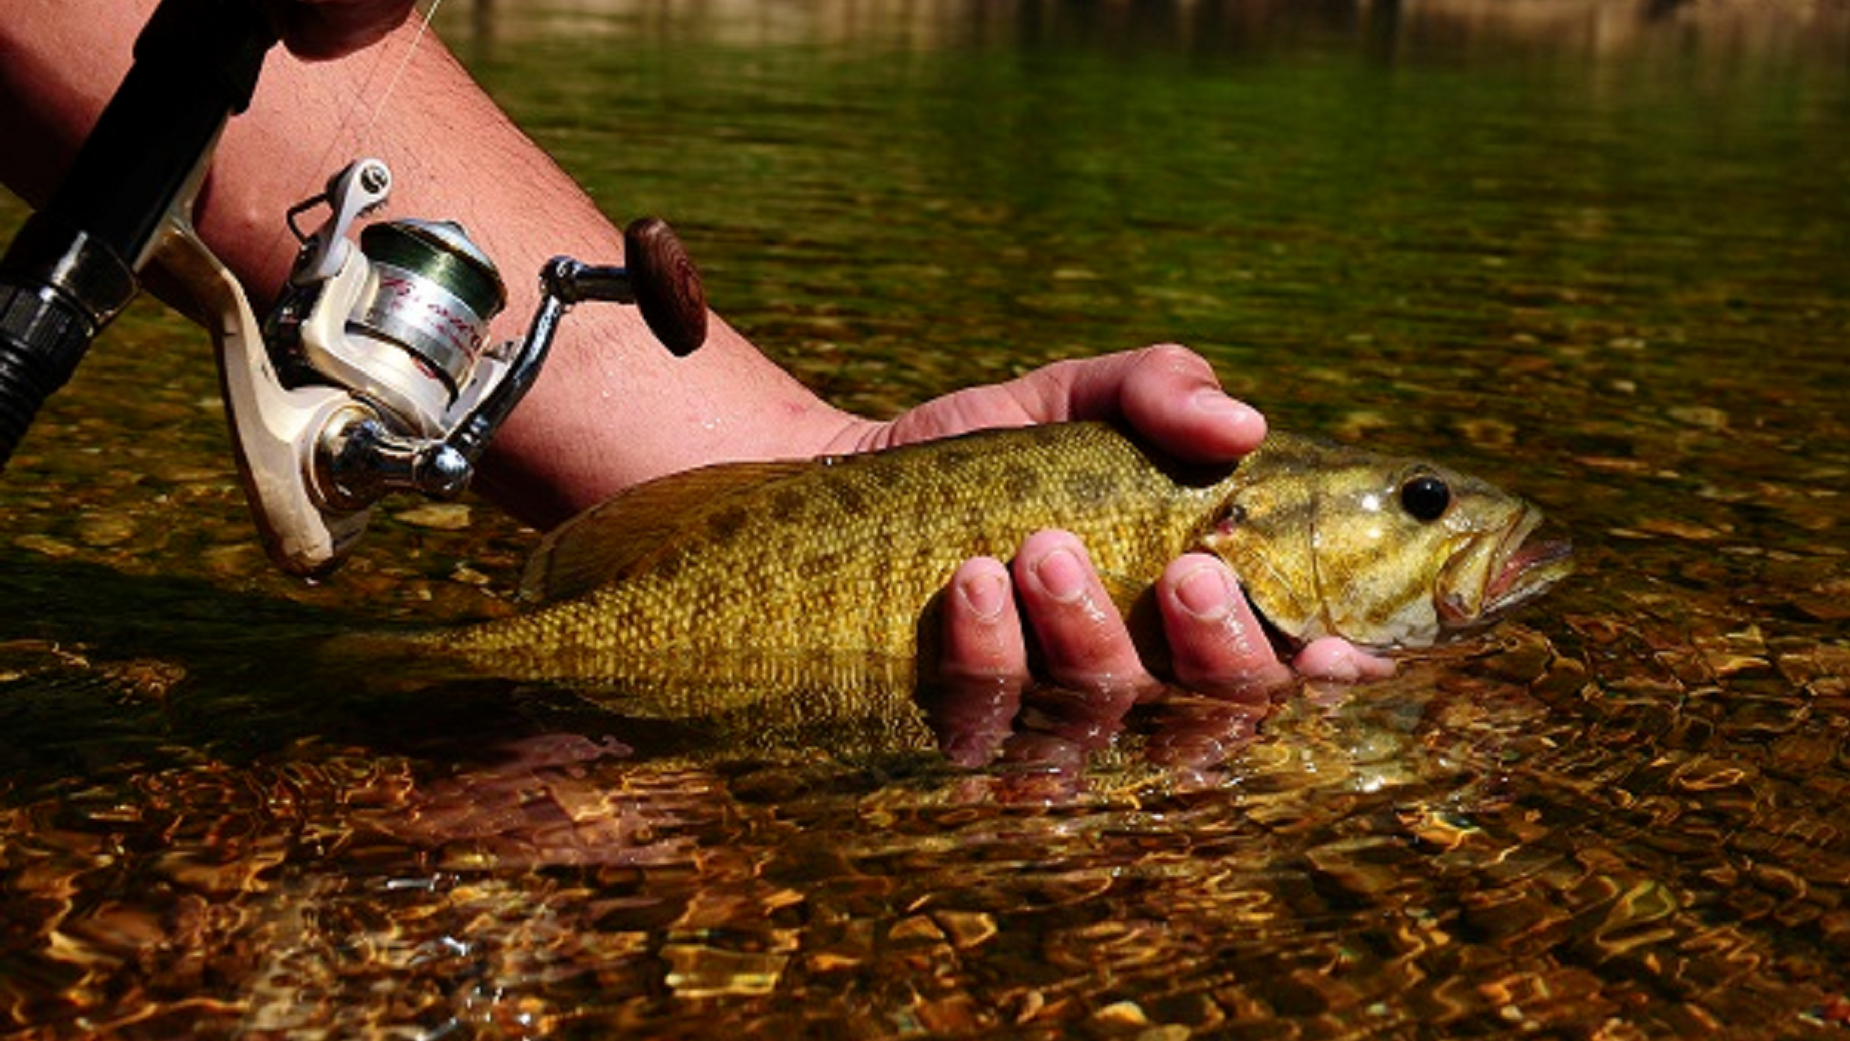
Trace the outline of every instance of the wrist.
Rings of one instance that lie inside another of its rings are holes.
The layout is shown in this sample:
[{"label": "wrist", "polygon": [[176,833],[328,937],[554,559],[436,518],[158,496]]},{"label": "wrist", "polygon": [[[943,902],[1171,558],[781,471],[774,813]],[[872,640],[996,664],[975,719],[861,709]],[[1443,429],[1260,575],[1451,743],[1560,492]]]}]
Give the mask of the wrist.
[{"label": "wrist", "polygon": [[477,490],[519,519],[546,528],[637,484],[691,468],[731,461],[814,457],[844,445],[844,433],[874,426],[827,404],[767,359],[733,329],[711,315],[708,342],[688,356],[677,358],[659,344],[633,308],[587,304],[573,310],[563,323],[542,374],[486,452],[478,472]]}]

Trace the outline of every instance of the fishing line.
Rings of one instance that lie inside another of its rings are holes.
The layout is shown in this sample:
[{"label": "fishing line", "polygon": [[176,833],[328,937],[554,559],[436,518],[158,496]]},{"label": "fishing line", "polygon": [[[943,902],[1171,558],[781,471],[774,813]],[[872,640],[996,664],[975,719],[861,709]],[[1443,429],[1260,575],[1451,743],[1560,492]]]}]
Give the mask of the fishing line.
[{"label": "fishing line", "polygon": [[[353,139],[355,143],[348,150],[355,153],[348,158],[357,158],[358,146],[370,138],[411,62],[429,31],[432,19],[443,0],[434,0],[420,13],[415,34],[403,50],[384,90],[370,107],[364,126]],[[372,85],[387,60],[387,55],[382,51],[373,61],[360,85],[359,96],[343,114],[331,133],[326,149],[314,169],[316,177],[325,177],[335,169],[331,164],[337,149],[341,148],[356,115],[362,107],[360,100],[372,94]]]},{"label": "fishing line", "polygon": [[[334,166],[335,155],[349,137],[349,131],[362,107],[361,100],[373,94],[371,88],[388,59],[383,47],[373,60],[360,84],[357,98],[345,110],[331,132],[325,149],[310,172],[316,178],[325,178],[360,155],[360,146],[371,137],[399,84],[431,28],[432,19],[444,0],[430,0],[417,20],[415,33],[403,50],[382,93],[370,107],[365,124],[353,138],[347,159]],[[277,239],[261,270],[269,270],[276,262],[278,255],[286,251],[292,254],[300,246],[292,234]],[[318,179],[301,197],[322,194],[326,185]]]},{"label": "fishing line", "polygon": [[369,138],[386,106],[392,96],[420,45],[428,34],[435,14],[443,0],[432,0],[424,10],[413,38],[405,49],[378,103],[374,105],[366,126],[358,137],[362,141]]}]

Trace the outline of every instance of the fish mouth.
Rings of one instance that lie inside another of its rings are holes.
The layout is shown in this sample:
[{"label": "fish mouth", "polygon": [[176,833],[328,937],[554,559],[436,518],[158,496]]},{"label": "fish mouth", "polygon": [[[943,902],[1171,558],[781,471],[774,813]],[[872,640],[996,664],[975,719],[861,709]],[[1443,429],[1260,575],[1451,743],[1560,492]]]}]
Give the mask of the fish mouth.
[{"label": "fish mouth", "polygon": [[1508,558],[1503,567],[1486,588],[1486,613],[1500,615],[1538,596],[1573,571],[1572,544],[1563,538],[1526,543]]},{"label": "fish mouth", "polygon": [[1499,617],[1545,592],[1573,570],[1572,545],[1566,538],[1548,539],[1531,538],[1543,520],[1543,514],[1530,508],[1520,521],[1510,529],[1496,551],[1489,579],[1484,589],[1481,613],[1488,618]]},{"label": "fish mouth", "polygon": [[1506,530],[1492,551],[1474,611],[1466,598],[1456,593],[1444,597],[1438,605],[1442,627],[1453,635],[1479,630],[1546,592],[1573,571],[1572,546],[1566,538],[1532,538],[1544,518],[1540,511],[1530,507]]}]

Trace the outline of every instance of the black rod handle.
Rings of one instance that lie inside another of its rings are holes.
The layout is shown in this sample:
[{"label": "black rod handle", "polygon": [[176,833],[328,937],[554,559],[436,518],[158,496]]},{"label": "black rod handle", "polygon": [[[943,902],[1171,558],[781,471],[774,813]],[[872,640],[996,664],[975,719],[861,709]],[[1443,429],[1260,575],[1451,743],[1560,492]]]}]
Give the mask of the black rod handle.
[{"label": "black rod handle", "polygon": [[96,326],[83,308],[66,295],[46,287],[39,289],[0,285],[0,467],[5,465],[46,399],[67,382],[96,332]]},{"label": "black rod handle", "polygon": [[249,107],[264,57],[277,38],[260,5],[247,0],[162,0],[136,40],[133,65],[112,97],[45,210],[115,249],[132,266],[138,268],[162,221],[209,153],[228,117]]},{"label": "black rod handle", "polygon": [[260,5],[244,0],[163,0],[137,38],[134,61],[45,209],[30,219],[0,261],[0,468],[4,466],[45,400],[68,380],[97,334],[136,294],[136,274],[167,216],[207,159],[227,118],[249,106],[264,57],[277,38]]}]

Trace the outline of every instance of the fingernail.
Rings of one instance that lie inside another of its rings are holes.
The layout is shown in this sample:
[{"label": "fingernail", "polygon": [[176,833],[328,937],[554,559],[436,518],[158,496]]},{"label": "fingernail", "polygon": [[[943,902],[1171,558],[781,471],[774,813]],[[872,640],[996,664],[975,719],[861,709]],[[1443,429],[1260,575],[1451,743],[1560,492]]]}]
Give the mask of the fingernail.
[{"label": "fingernail", "polygon": [[1206,387],[1196,391],[1190,400],[1192,408],[1203,414],[1221,417],[1233,426],[1240,427],[1265,423],[1262,414],[1252,406],[1227,394],[1218,388]]},{"label": "fingernail", "polygon": [[1199,411],[1213,413],[1228,413],[1244,411],[1250,411],[1251,407],[1233,398],[1220,389],[1211,387],[1204,387],[1194,392],[1191,401],[1192,406]]},{"label": "fingernail", "polygon": [[1066,603],[1076,601],[1084,591],[1086,579],[1085,567],[1071,549],[1060,547],[1050,551],[1032,564],[1032,571],[1044,590],[1056,601]]},{"label": "fingernail", "polygon": [[1210,563],[1205,563],[1183,575],[1175,584],[1175,596],[1180,605],[1195,617],[1205,620],[1217,620],[1226,616],[1231,602],[1232,586],[1224,569]]},{"label": "fingernail", "polygon": [[1000,575],[993,573],[984,573],[968,577],[959,584],[958,592],[977,620],[992,622],[1000,618],[1009,601],[1006,584]]}]

